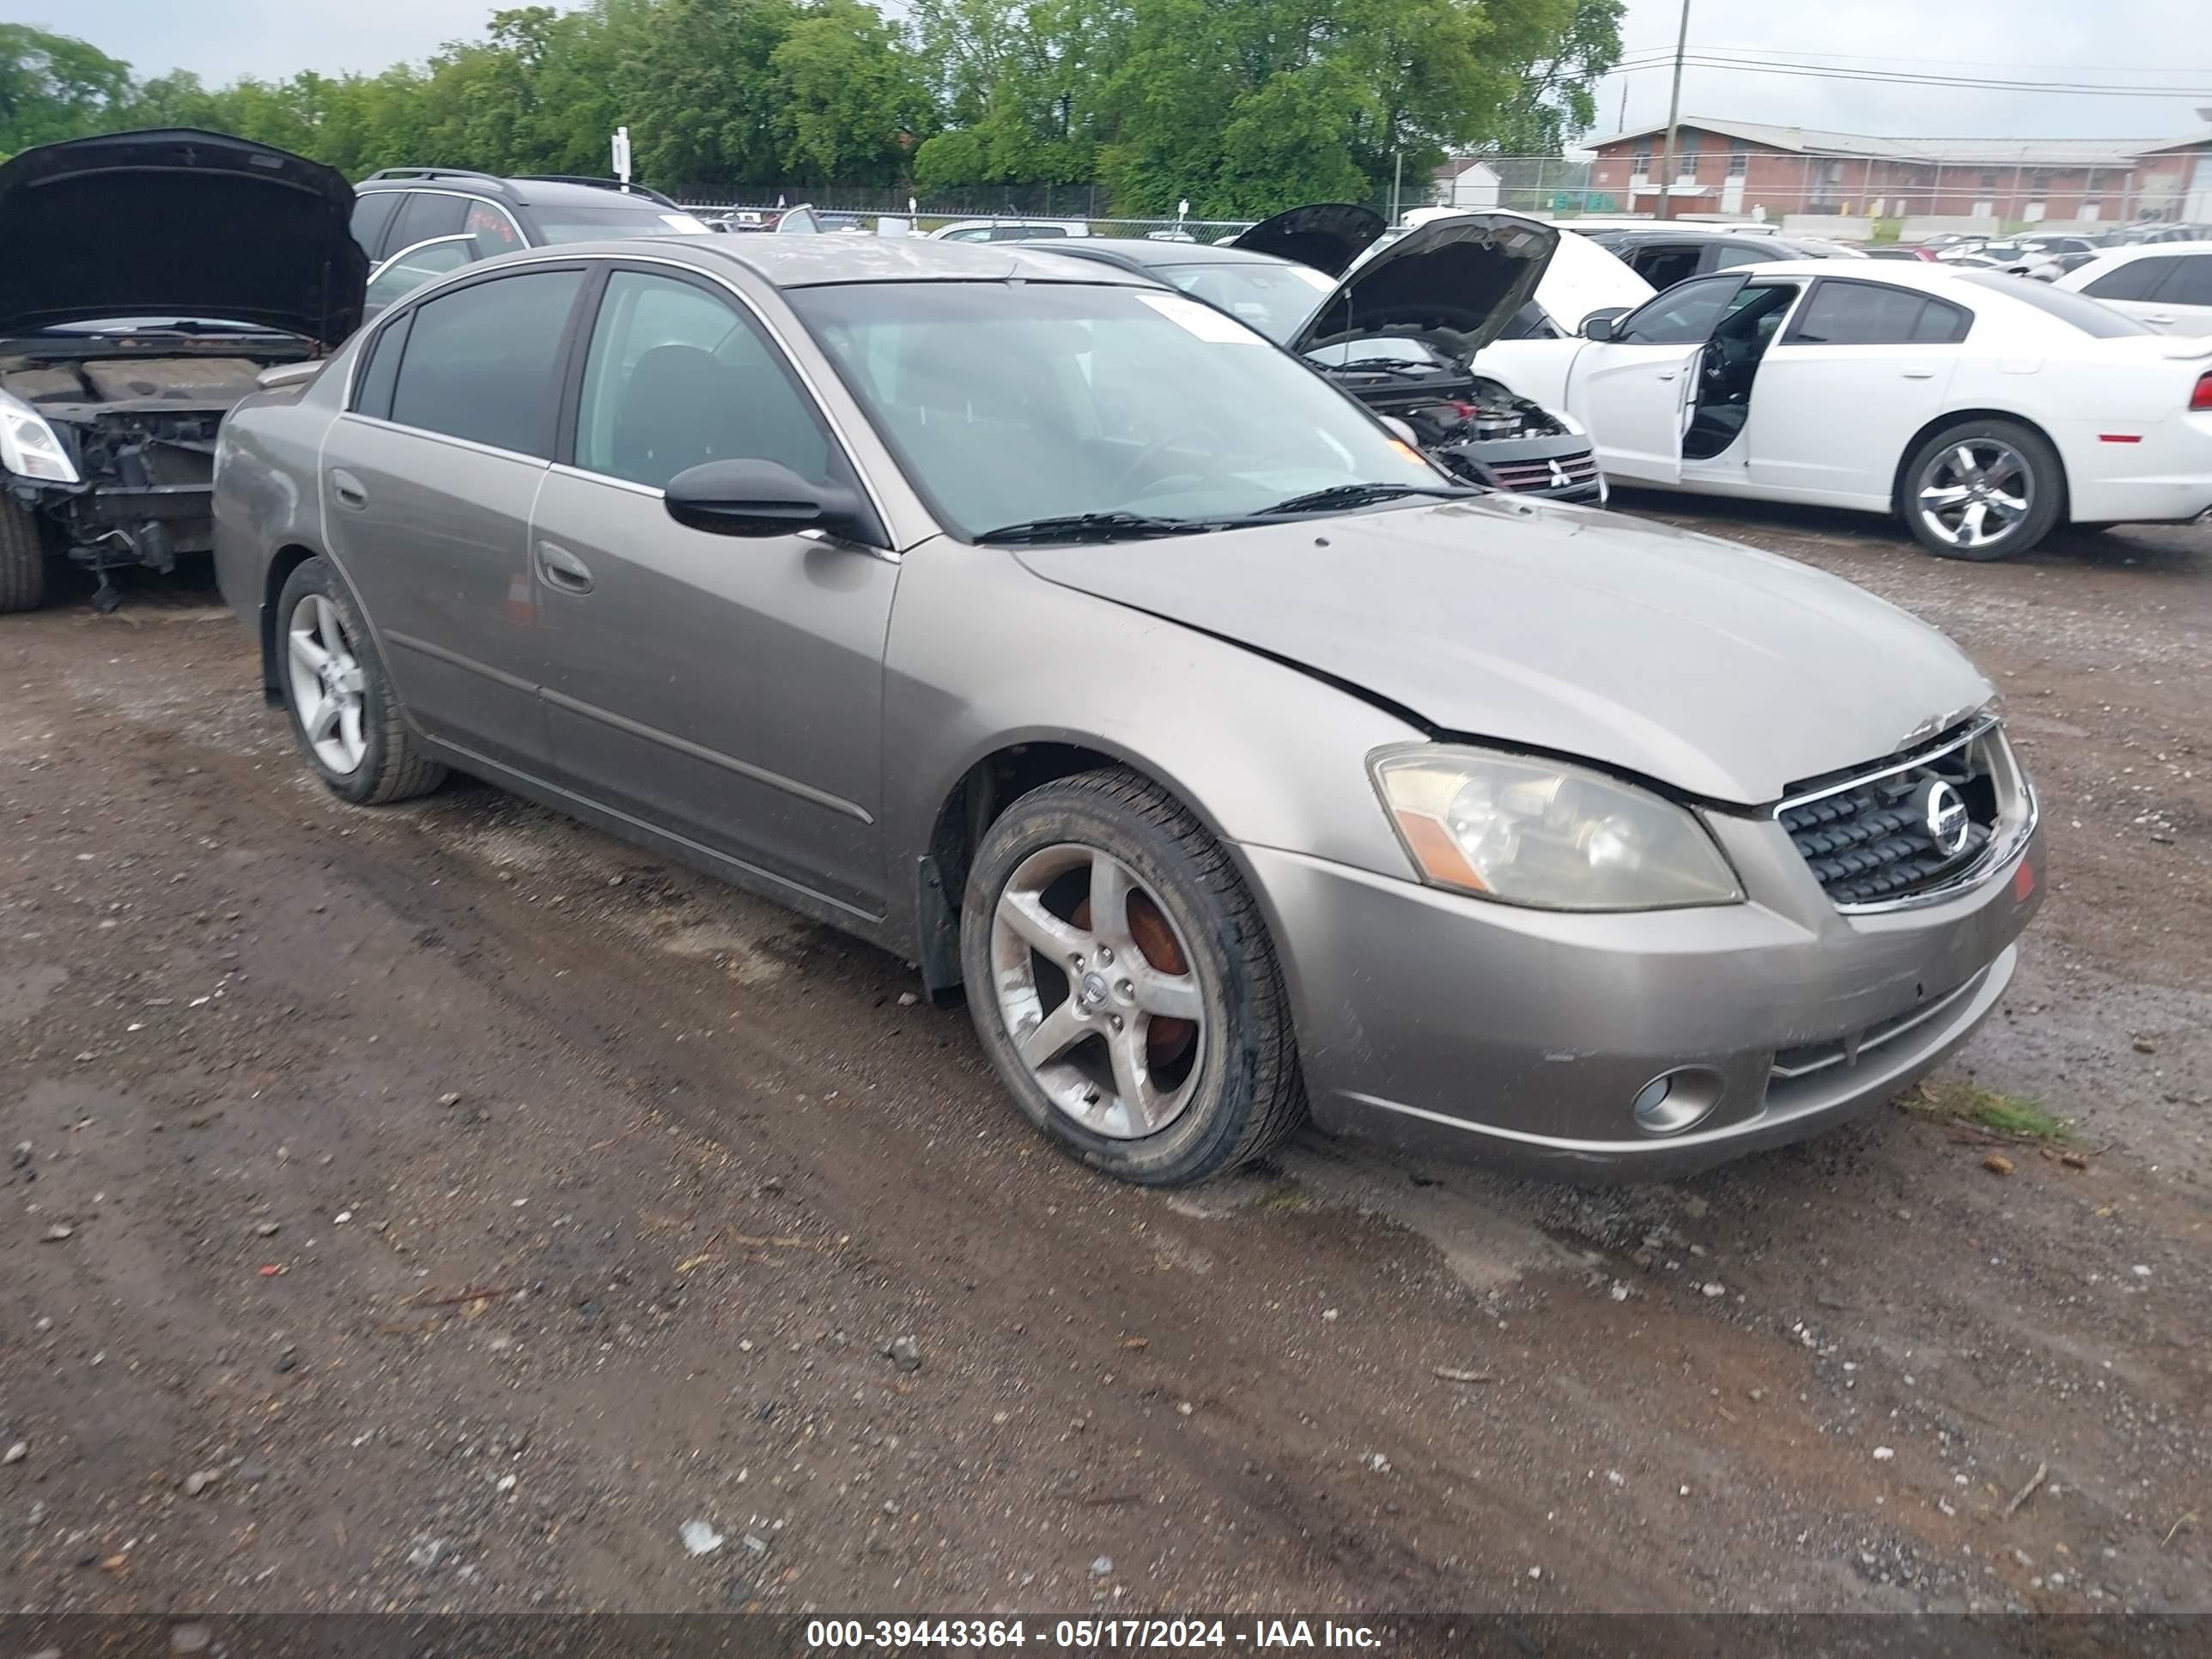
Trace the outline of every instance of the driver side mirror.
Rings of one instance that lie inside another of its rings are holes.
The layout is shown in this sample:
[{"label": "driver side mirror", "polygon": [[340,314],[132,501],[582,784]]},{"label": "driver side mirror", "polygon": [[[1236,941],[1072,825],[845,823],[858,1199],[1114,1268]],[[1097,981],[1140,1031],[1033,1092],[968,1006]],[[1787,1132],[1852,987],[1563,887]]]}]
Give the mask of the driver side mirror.
[{"label": "driver side mirror", "polygon": [[866,541],[878,535],[872,515],[857,494],[837,484],[810,483],[781,463],[760,459],[732,459],[710,462],[684,471],[670,481],[665,491],[665,509],[678,523],[708,533],[750,538],[769,538],[817,530],[849,539]]},{"label": "driver side mirror", "polygon": [[1586,340],[1601,343],[1611,341],[1618,337],[1618,325],[1620,319],[1628,314],[1626,307],[1604,309],[1593,313],[1583,320],[1581,331]]}]

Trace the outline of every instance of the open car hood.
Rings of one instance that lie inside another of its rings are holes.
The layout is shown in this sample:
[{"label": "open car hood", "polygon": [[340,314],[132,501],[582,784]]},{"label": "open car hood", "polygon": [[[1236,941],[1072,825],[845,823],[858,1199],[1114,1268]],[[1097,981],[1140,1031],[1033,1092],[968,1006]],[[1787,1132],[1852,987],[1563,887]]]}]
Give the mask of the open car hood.
[{"label": "open car hood", "polygon": [[1383,335],[1409,336],[1425,340],[1463,364],[1500,334],[1516,312],[1532,297],[1561,239],[1558,228],[1534,220],[1504,213],[1467,213],[1434,219],[1406,234],[1353,269],[1308,321],[1289,349],[1304,356],[1334,343]]},{"label": "open car hood", "polygon": [[0,337],[62,324],[117,318],[192,318],[236,320],[292,333],[333,347],[359,325],[368,261],[350,234],[354,189],[339,172],[282,149],[217,133],[178,129],[109,135],[33,148],[0,166]]},{"label": "open car hood", "polygon": [[1232,239],[1231,244],[1240,249],[1277,257],[1310,266],[1333,278],[1341,277],[1388,228],[1383,217],[1369,208],[1346,204],[1316,204],[1292,209],[1255,224]]}]

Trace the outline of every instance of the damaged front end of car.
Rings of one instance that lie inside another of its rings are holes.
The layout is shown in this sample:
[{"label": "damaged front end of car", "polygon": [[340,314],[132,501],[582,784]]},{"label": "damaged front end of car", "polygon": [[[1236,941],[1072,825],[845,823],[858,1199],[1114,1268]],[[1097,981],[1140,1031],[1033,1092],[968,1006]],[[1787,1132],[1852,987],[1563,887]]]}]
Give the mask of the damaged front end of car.
[{"label": "damaged front end of car", "polygon": [[[349,234],[352,190],[340,173],[285,151],[208,132],[170,131],[112,135],[26,150],[0,168],[0,558],[24,567],[64,556],[100,578],[95,603],[108,609],[119,600],[112,574],[133,567],[167,574],[183,557],[211,550],[214,457],[221,422],[271,368],[312,361],[346,337],[360,320],[367,261]],[[34,602],[43,586],[34,568],[0,569],[0,601]]]},{"label": "damaged front end of car", "polygon": [[[109,573],[134,566],[167,574],[181,556],[210,551],[213,463],[217,430],[230,408],[256,389],[263,367],[288,360],[278,347],[253,359],[104,356],[89,362],[18,349],[0,356],[0,490],[35,517],[52,548],[100,575],[103,605],[117,596]],[[103,352],[126,349],[129,343],[101,344]],[[151,349],[173,351],[173,341]]]}]

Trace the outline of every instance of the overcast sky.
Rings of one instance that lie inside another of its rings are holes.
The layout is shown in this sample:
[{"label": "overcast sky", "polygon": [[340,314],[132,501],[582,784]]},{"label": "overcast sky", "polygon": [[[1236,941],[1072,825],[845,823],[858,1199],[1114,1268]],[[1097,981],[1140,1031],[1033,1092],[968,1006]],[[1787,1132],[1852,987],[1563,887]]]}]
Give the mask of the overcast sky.
[{"label": "overcast sky", "polygon": [[[2195,112],[2212,104],[2212,33],[2206,0],[1692,0],[1691,46],[1825,55],[1850,67],[2178,88],[2201,95],[2091,97],[1955,90],[1690,69],[1685,76],[1684,112],[1897,136],[2142,137],[2192,132],[2212,124]],[[397,60],[423,58],[446,40],[477,34],[495,6],[479,0],[0,0],[0,21],[27,22],[86,38],[147,76],[185,67],[216,83],[246,74],[272,77],[309,68],[329,73],[376,70]],[[1669,74],[1658,67],[1612,76],[1601,89],[1599,131],[1613,131],[1624,105],[1630,125],[1664,120]],[[1680,0],[1630,0],[1623,40],[1632,53],[1673,47]]]}]

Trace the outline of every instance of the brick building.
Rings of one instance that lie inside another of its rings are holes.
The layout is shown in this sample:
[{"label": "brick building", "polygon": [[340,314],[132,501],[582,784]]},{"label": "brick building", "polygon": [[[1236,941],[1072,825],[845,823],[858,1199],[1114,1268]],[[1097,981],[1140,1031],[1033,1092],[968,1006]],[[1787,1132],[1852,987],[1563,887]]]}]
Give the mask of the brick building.
[{"label": "brick building", "polygon": [[[2212,220],[2212,131],[2191,137],[2141,140],[1988,140],[1873,137],[1690,116],[1680,123],[1668,200],[1672,214],[1780,215],[1816,213],[1872,216],[1941,216],[2052,223],[2124,222],[2143,218],[2200,222]],[[1592,196],[1634,212],[1656,212],[1667,130],[1658,125],[1593,140]]]}]

